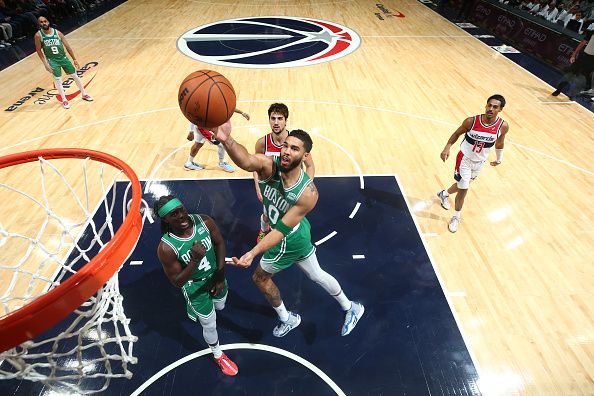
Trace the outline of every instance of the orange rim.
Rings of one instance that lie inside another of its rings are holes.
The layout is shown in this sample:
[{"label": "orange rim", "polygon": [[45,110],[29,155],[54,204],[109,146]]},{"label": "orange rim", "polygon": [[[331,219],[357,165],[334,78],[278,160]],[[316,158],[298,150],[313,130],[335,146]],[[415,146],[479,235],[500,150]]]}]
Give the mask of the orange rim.
[{"label": "orange rim", "polygon": [[98,254],[78,271],[58,286],[23,307],[0,318],[0,351],[6,351],[32,338],[53,326],[67,316],[95,293],[108,281],[128,257],[136,245],[142,230],[142,218],[140,213],[141,197],[140,183],[134,171],[123,161],[111,155],[98,151],[83,149],[43,149],[9,155],[0,158],[0,169],[37,160],[41,157],[45,159],[88,158],[108,164],[122,170],[132,183],[132,201],[127,216],[113,237]]}]

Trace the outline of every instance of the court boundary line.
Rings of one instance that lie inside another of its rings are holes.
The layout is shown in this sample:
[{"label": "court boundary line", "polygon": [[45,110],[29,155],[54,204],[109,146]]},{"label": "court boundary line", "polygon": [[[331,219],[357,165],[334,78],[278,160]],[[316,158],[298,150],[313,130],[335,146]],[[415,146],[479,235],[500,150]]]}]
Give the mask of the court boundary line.
[{"label": "court boundary line", "polygon": [[[393,174],[396,184],[402,194],[408,210],[415,225],[418,234],[421,240],[423,246],[426,252],[434,272],[435,273],[441,288],[461,335],[467,350],[477,372],[478,378],[475,384],[481,393],[486,394],[486,391],[480,389],[480,383],[478,380],[483,377],[481,368],[475,355],[468,340],[468,337],[460,323],[462,323],[454,306],[450,300],[449,292],[445,285],[445,282],[440,272],[435,264],[435,260],[426,242],[421,229],[417,221],[416,215],[412,210],[406,191],[403,189],[397,174]],[[466,293],[463,291],[453,292],[456,293]]]},{"label": "court boundary line", "polygon": [[[347,396],[342,390],[331,378],[320,369],[312,363],[298,355],[280,348],[264,344],[239,343],[220,345],[221,350],[251,349],[269,352],[286,357],[306,367],[320,378],[339,396]],[[153,375],[132,393],[131,396],[138,396],[157,380],[172,370],[192,360],[212,353],[209,348],[188,355],[168,365]]]}]

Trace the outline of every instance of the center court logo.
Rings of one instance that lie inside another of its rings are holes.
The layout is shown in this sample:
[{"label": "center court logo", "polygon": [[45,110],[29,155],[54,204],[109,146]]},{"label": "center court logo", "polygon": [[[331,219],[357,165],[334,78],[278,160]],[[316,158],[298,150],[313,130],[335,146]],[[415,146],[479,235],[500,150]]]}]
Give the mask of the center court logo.
[{"label": "center court logo", "polygon": [[312,65],[331,61],[345,56],[355,51],[361,43],[359,35],[351,29],[332,22],[308,18],[280,16],[264,16],[223,20],[189,30],[177,40],[177,48],[185,55],[196,60],[215,65],[245,68],[282,68]]}]

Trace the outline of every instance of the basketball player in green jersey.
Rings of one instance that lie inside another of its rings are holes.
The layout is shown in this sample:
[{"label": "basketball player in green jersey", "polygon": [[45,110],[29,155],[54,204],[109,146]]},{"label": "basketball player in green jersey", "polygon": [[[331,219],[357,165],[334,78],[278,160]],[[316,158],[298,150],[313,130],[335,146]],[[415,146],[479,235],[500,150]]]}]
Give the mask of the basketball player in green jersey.
[{"label": "basketball player in green jersey", "polygon": [[186,302],[187,316],[194,321],[199,321],[203,329],[203,337],[211,349],[214,359],[225,375],[235,376],[238,372],[237,366],[221,351],[216,326],[216,310],[223,310],[228,293],[228,288],[224,273],[225,255],[225,242],[212,218],[205,215],[189,214],[179,199],[172,196],[163,196],[154,203],[154,211],[161,220],[161,240],[156,251],[165,273],[172,284],[181,288]]},{"label": "basketball player in green jersey", "polygon": [[[66,40],[63,34],[56,29],[51,27],[47,17],[41,16],[37,19],[41,28],[35,35],[35,43],[36,51],[44,66],[47,71],[52,74],[55,81],[55,85],[62,99],[62,106],[66,109],[71,108],[65,95],[61,79],[62,69],[74,80],[80,90],[83,100],[88,101],[93,101],[93,98],[87,94],[81,80],[76,73],[76,69],[80,68],[72,49]],[[64,48],[65,48],[74,61],[74,67],[64,52]]]},{"label": "basketball player in green jersey", "polygon": [[[289,116],[289,108],[283,103],[273,103],[268,109],[269,124],[271,132],[257,140],[255,147],[255,153],[275,157],[280,155],[282,144],[287,137],[289,132],[287,128],[287,123]],[[264,211],[260,218],[260,230],[257,237],[256,242],[259,242],[271,230],[267,215]],[[304,159],[305,171],[312,180],[314,178],[315,168],[313,160],[311,153]],[[255,183],[256,193],[259,201],[262,202],[262,196],[259,187],[257,172],[254,172],[253,176]]]},{"label": "basketball player in green jersey", "polygon": [[231,124],[228,122],[217,128],[217,139],[221,141],[230,157],[241,168],[250,172],[257,172],[263,203],[271,225],[272,230],[249,251],[240,258],[232,257],[232,264],[246,268],[250,266],[254,258],[262,252],[263,256],[252,277],[254,282],[278,314],[280,322],[273,330],[273,336],[282,337],[301,323],[300,315],[287,310],[281,298],[280,292],[272,279],[273,275],[295,264],[299,266],[311,280],[317,283],[335,298],[345,312],[345,319],[341,331],[342,336],[348,335],[354,328],[364,312],[364,306],[347,298],[337,280],[320,267],[315,252],[315,248],[311,242],[310,225],[305,215],[315,207],[318,199],[318,192],[313,182],[301,166],[304,160],[309,154],[313,144],[311,138],[304,130],[292,130],[283,143],[280,156],[272,158],[261,154],[250,155],[245,147],[235,141],[231,135]]}]

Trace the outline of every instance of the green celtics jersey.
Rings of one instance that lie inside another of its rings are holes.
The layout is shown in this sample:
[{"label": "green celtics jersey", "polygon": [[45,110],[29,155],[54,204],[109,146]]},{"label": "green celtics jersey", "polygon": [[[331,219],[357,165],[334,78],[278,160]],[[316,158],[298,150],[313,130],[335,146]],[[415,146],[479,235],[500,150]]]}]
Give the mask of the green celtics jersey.
[{"label": "green celtics jersey", "polygon": [[[259,186],[263,199],[263,204],[272,228],[275,228],[277,223],[298,200],[306,188],[312,181],[308,175],[301,168],[298,181],[292,187],[285,187],[282,182],[280,168],[280,156],[274,158],[273,174],[268,179],[259,181]],[[309,221],[304,217],[298,225],[293,229],[296,230],[301,225],[305,223],[309,229]]]},{"label": "green celtics jersey", "polygon": [[65,52],[63,44],[58,34],[58,32],[54,27],[52,30],[52,34],[48,35],[44,34],[43,30],[40,30],[41,42],[42,49],[47,59],[60,59],[65,57]]},{"label": "green celtics jersey", "polygon": [[206,249],[205,255],[195,269],[190,280],[194,283],[204,283],[214,274],[217,268],[217,264],[216,255],[211,238],[210,232],[200,215],[190,214],[193,224],[193,228],[192,235],[187,238],[182,238],[170,233],[162,235],[161,240],[173,249],[176,254],[178,260],[185,269],[191,258],[191,249],[195,241],[198,241],[204,245]]}]

